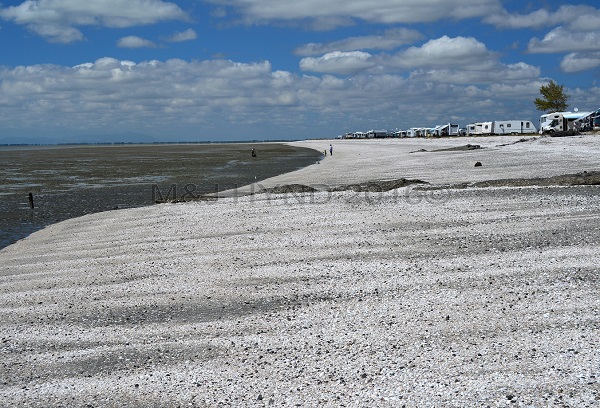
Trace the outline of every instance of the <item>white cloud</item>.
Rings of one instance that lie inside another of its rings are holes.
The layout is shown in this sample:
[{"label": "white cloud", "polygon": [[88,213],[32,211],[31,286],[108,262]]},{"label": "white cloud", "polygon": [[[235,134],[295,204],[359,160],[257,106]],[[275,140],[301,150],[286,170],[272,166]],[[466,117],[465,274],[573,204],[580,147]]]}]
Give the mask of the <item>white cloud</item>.
[{"label": "white cloud", "polygon": [[585,5],[563,5],[554,12],[542,9],[524,15],[507,13],[506,9],[499,13],[488,16],[483,21],[501,28],[516,29],[550,27],[556,26],[541,39],[533,37],[528,44],[528,53],[556,53],[571,52],[571,54],[565,57],[561,63],[561,69],[565,72],[575,72],[587,70],[596,67],[596,59],[595,54],[586,55],[580,53],[600,51],[600,9]]},{"label": "white cloud", "polygon": [[248,23],[253,23],[276,20],[328,19],[333,27],[336,18],[343,23],[347,19],[358,19],[375,23],[407,23],[430,22],[448,18],[455,19],[461,19],[484,16],[501,10],[500,0],[378,0],[375,6],[371,0],[307,0],[290,2],[277,0],[209,0],[223,6],[230,6],[245,18]]},{"label": "white cloud", "polygon": [[127,36],[122,38],[117,41],[117,46],[123,48],[145,48],[143,47],[150,48],[157,46],[155,43],[149,40],[140,37],[134,36]]},{"label": "white cloud", "polygon": [[358,51],[346,52],[337,51],[328,53],[321,57],[316,58],[312,57],[303,58],[300,62],[300,68],[304,71],[308,71],[325,73],[348,74],[356,73],[374,67],[376,64],[372,57],[372,55],[366,52]]},{"label": "white cloud", "polygon": [[505,65],[505,68],[499,71],[500,74],[505,81],[533,80],[540,77],[541,73],[541,69],[522,62],[518,63]]},{"label": "white cloud", "polygon": [[157,0],[88,0],[84,1],[72,0],[27,0],[17,6],[12,6],[0,9],[0,17],[6,20],[11,20],[18,24],[25,25],[32,31],[52,42],[68,43],[83,39],[83,34],[75,27],[90,26],[101,26],[122,28],[134,26],[151,24],[162,21],[178,19],[183,20],[187,19],[186,15],[176,4]]},{"label": "white cloud", "polygon": [[600,10],[590,6],[578,5],[563,5],[554,12],[542,9],[526,14],[521,14],[509,13],[505,10],[490,15],[484,18],[484,22],[494,25],[499,28],[521,29],[526,28],[536,28],[556,26],[560,25],[568,28],[573,31],[589,31],[600,30]]},{"label": "white cloud", "polygon": [[444,36],[429,41],[419,47],[410,47],[393,55],[385,54],[372,54],[360,51],[348,52],[335,51],[317,58],[313,57],[302,58],[300,68],[305,71],[344,75],[354,75],[364,72],[372,76],[386,73],[394,75],[408,75],[412,82],[456,84],[462,85],[471,84],[487,84],[509,82],[529,81],[539,78],[541,69],[522,62],[513,64],[500,63],[498,54],[488,50],[484,44],[473,38],[460,37],[452,38]]},{"label": "white cloud", "polygon": [[411,69],[424,68],[428,70],[434,67],[460,67],[465,71],[480,70],[484,76],[486,71],[496,66],[498,57],[496,53],[489,51],[484,44],[473,38],[459,37],[452,38],[444,36],[437,39],[433,39],[418,47],[410,47],[393,55],[385,54],[372,54],[361,51],[353,51],[349,52],[339,51],[330,52],[320,57],[311,57],[303,58],[300,63],[300,68],[305,71],[319,72],[345,75],[368,70],[372,73],[375,68],[378,72],[392,72],[407,71]]},{"label": "white cloud", "polygon": [[173,35],[169,37],[168,41],[173,42],[181,42],[198,39],[197,38],[197,34],[194,30],[190,28],[182,32],[178,32]]},{"label": "white cloud", "polygon": [[600,31],[590,32],[575,32],[567,30],[561,27],[559,27],[549,32],[542,40],[534,38],[528,43],[528,52],[533,53],[554,53],[578,51],[596,51],[600,50]]},{"label": "white cloud", "polygon": [[471,84],[491,84],[506,83],[515,84],[534,80],[539,78],[541,72],[539,68],[523,63],[513,64],[507,65],[499,63],[492,63],[481,66],[449,68],[423,69],[412,71],[410,75],[411,79],[416,81],[466,85]]},{"label": "white cloud", "polygon": [[294,53],[301,56],[310,56],[321,55],[336,51],[346,51],[371,50],[380,49],[387,50],[396,48],[400,46],[414,42],[423,38],[422,34],[415,30],[403,28],[399,28],[386,31],[382,36],[372,36],[352,37],[345,39],[328,43],[309,43],[297,48]]},{"label": "white cloud", "polygon": [[527,14],[512,14],[504,10],[499,13],[489,15],[482,20],[485,22],[494,25],[499,28],[521,29],[526,28],[537,28],[560,24],[563,19],[558,14],[554,14],[544,9],[541,9]]},{"label": "white cloud", "polygon": [[595,52],[591,53],[571,53],[565,56],[561,62],[560,65],[561,70],[568,73],[580,72],[600,67],[600,52]]},{"label": "white cloud", "polygon": [[400,67],[409,68],[435,66],[459,66],[484,65],[497,58],[495,54],[487,49],[484,44],[471,37],[459,37],[451,38],[446,36],[436,39],[432,39],[420,47],[411,47],[397,54],[394,58],[394,64]]},{"label": "white cloud", "polygon": [[[505,65],[493,60],[486,51],[473,44],[472,48],[493,61],[484,67],[463,65],[453,68],[425,65],[427,59],[421,55],[422,68],[413,68],[410,74],[372,70],[343,77],[328,75],[299,75],[288,71],[274,70],[268,61],[245,63],[223,60],[187,61],[178,59],[135,62],[106,58],[69,67],[54,65],[35,65],[0,69],[0,129],[27,129],[37,127],[48,133],[60,134],[66,129],[85,133],[133,130],[137,132],[182,139],[203,135],[214,140],[231,134],[250,137],[273,138],[315,136],[332,136],[351,130],[367,130],[373,127],[403,127],[433,125],[455,118],[461,124],[498,115],[534,119],[539,116],[532,102],[539,94],[539,70],[524,63]],[[347,64],[349,73],[358,64],[371,65],[379,56],[357,52],[332,55],[329,59],[337,64]],[[435,42],[425,48],[433,59],[447,54]],[[595,96],[592,106],[600,104],[600,94]],[[326,67],[328,62],[322,59],[314,64]]]}]

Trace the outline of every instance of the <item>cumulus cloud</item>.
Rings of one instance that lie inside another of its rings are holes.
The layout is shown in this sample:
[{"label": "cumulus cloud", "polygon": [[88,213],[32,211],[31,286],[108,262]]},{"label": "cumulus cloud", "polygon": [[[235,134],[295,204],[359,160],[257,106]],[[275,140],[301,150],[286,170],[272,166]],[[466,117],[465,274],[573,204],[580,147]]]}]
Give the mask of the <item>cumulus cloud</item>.
[{"label": "cumulus cloud", "polygon": [[[532,101],[539,93],[539,70],[526,64],[503,65],[497,62],[490,69],[466,70],[464,66],[450,69],[442,66],[423,66],[407,75],[401,72],[384,72],[352,73],[357,65],[371,66],[376,57],[366,52],[330,54],[329,59],[347,65],[348,77],[304,75],[274,69],[268,61],[245,63],[223,60],[187,61],[178,59],[135,62],[110,58],[104,58],[70,67],[55,65],[34,65],[0,69],[0,130],[10,126],[22,129],[37,126],[48,132],[52,129],[80,129],[84,132],[132,129],[136,131],[162,135],[203,134],[215,140],[226,132],[236,131],[268,138],[311,136],[316,122],[322,123],[319,134],[332,136],[348,130],[369,130],[351,125],[371,123],[373,127],[404,127],[443,124],[450,116],[465,124],[481,115],[482,101],[489,101],[495,111],[515,112],[522,116],[527,109],[536,114]],[[323,67],[329,62],[322,60],[314,63]],[[478,74],[480,79],[472,82]]]},{"label": "cumulus cloud", "polygon": [[320,57],[306,57],[301,60],[300,67],[303,71],[307,71],[340,75],[354,75],[364,72],[375,75],[386,73],[409,76],[413,81],[455,84],[486,84],[507,81],[531,80],[539,77],[541,69],[522,62],[513,64],[504,64],[499,61],[499,55],[487,49],[486,45],[473,38],[444,36],[437,39],[433,39],[420,46],[413,46],[394,54],[375,54],[359,51],[346,52],[338,51],[328,53]]},{"label": "cumulus cloud", "polygon": [[410,75],[411,79],[423,82],[437,82],[441,83],[466,85],[471,84],[488,84],[509,83],[513,84],[531,81],[539,78],[541,71],[539,68],[524,63],[510,64],[503,64],[496,62],[480,66],[453,68],[420,69],[412,71]]},{"label": "cumulus cloud", "polygon": [[600,51],[600,9],[585,5],[563,5],[553,12],[548,10],[542,9],[526,14],[509,13],[504,10],[500,13],[488,16],[483,21],[501,28],[516,29],[549,27],[556,26],[541,39],[533,38],[529,41],[527,51],[531,53],[556,53],[571,52],[561,61],[561,69],[565,72],[577,72],[592,69],[596,67],[597,56],[594,52]]},{"label": "cumulus cloud", "polygon": [[311,57],[303,58],[300,62],[300,68],[304,71],[309,71],[325,73],[350,74],[355,73],[374,67],[376,64],[370,53],[359,51],[346,52],[337,51],[329,53],[317,58]]},{"label": "cumulus cloud", "polygon": [[415,42],[423,38],[422,34],[415,30],[403,28],[399,28],[386,31],[382,36],[372,36],[352,37],[345,39],[328,43],[309,43],[297,48],[294,53],[300,56],[310,56],[321,55],[336,51],[343,51],[374,50],[378,49],[387,50],[393,49],[403,45]]},{"label": "cumulus cloud", "polygon": [[123,48],[146,48],[144,47],[151,48],[156,46],[155,42],[136,36],[127,36],[122,38],[117,41],[117,46]]},{"label": "cumulus cloud", "polygon": [[18,24],[27,26],[30,30],[52,42],[67,43],[81,40],[85,37],[77,27],[88,26],[101,26],[121,28],[142,25],[153,24],[157,22],[177,19],[184,20],[188,17],[176,4],[157,0],[89,0],[83,1],[61,0],[27,0],[17,6],[12,6],[0,9],[0,16],[5,20],[13,21]]},{"label": "cumulus cloud", "polygon": [[307,0],[292,2],[286,2],[278,0],[209,0],[221,6],[229,6],[243,17],[249,23],[253,23],[276,20],[329,19],[331,23],[337,19],[343,22],[345,18],[358,19],[375,23],[407,23],[430,22],[448,18],[461,19],[484,16],[502,9],[498,0],[378,0],[375,8],[372,1],[364,0],[329,0],[325,2],[321,0]]},{"label": "cumulus cloud", "polygon": [[311,57],[303,58],[300,63],[300,68],[305,71],[319,72],[346,75],[376,68],[382,72],[395,72],[426,67],[445,67],[449,66],[470,68],[474,67],[481,70],[485,70],[496,64],[498,56],[487,49],[485,45],[473,38],[459,37],[451,38],[446,36],[437,39],[433,39],[420,46],[413,46],[392,55],[388,54],[373,54],[361,51],[338,51],[330,52],[320,57]]},{"label": "cumulus cloud", "polygon": [[197,39],[197,34],[194,30],[190,28],[182,32],[178,32],[168,38],[169,43],[170,42],[181,42],[193,40]]},{"label": "cumulus cloud", "polygon": [[495,60],[497,58],[495,54],[487,49],[484,44],[471,37],[459,37],[451,38],[447,36],[443,36],[440,38],[431,40],[419,47],[411,47],[397,54],[394,58],[394,64],[400,67],[409,68],[428,66],[459,66],[482,65],[488,63],[491,59]]},{"label": "cumulus cloud", "polygon": [[489,15],[482,20],[485,22],[500,28],[519,29],[548,27],[560,25],[567,27],[574,31],[587,31],[600,30],[600,10],[590,6],[578,5],[563,5],[553,12],[543,9],[537,10],[527,14],[522,14],[510,13],[505,10]]},{"label": "cumulus cloud", "polygon": [[591,53],[571,53],[565,56],[560,64],[561,71],[569,73],[580,72],[600,67],[600,52],[595,52]]},{"label": "cumulus cloud", "polygon": [[102,58],[92,62],[84,63],[71,67],[51,65],[38,65],[0,70],[0,104],[6,108],[0,114],[0,122],[10,119],[9,111],[14,110],[30,113],[22,119],[28,123],[55,122],[52,111],[59,111],[75,125],[102,126],[134,122],[151,124],[154,117],[157,122],[178,124],[193,122],[202,118],[204,113],[213,112],[223,107],[243,107],[249,111],[258,106],[278,106],[282,100],[295,100],[288,95],[296,93],[298,78],[293,76],[294,86],[282,86],[281,75],[274,76],[269,62],[247,64],[221,60],[190,62],[175,59],[162,62],[153,60],[137,63],[109,58]]},{"label": "cumulus cloud", "polygon": [[600,50],[600,31],[590,32],[575,32],[567,30],[561,27],[559,27],[549,32],[542,40],[535,38],[531,39],[528,45],[528,52],[533,53],[554,53],[574,51],[596,51]]}]

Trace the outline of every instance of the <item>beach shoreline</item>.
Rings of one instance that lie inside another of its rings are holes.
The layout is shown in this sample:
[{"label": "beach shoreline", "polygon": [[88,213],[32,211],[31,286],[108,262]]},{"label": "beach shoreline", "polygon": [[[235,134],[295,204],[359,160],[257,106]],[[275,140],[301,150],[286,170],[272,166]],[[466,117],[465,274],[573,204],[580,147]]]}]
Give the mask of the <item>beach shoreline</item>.
[{"label": "beach shoreline", "polygon": [[[449,186],[467,183],[474,183],[502,179],[522,179],[547,178],[588,171],[597,171],[599,167],[596,155],[598,151],[598,134],[581,135],[556,139],[546,135],[513,136],[459,137],[448,138],[366,139],[307,140],[289,143],[295,146],[310,148],[322,152],[333,146],[333,155],[328,154],[317,164],[232,190],[219,192],[220,197],[251,194],[267,189],[300,183],[321,190],[330,190],[340,186],[398,179],[421,180],[430,185]],[[478,161],[482,167],[474,166]]]},{"label": "beach shoreline", "polygon": [[[600,261],[600,186],[469,186],[491,180],[544,178],[599,171],[600,136],[542,138],[520,143],[513,137],[426,140],[304,141],[293,144],[323,151],[331,142],[334,154],[314,165],[226,193],[215,200],[161,205],[89,215],[55,224],[0,251],[1,374],[0,398],[11,406],[270,406],[518,406],[595,406],[600,400],[600,310],[598,265]],[[339,186],[399,179],[424,181],[388,190],[334,191]],[[248,192],[292,185],[313,186],[315,191],[252,194]],[[480,149],[457,149],[467,144],[479,145]]]},{"label": "beach shoreline", "polygon": [[[243,185],[312,164],[321,158],[316,152],[280,143],[249,143],[189,144],[80,145],[54,146],[24,146],[0,148],[0,162],[4,163],[0,171],[0,183],[2,187],[0,205],[0,249],[52,223],[95,212],[152,205],[161,200],[173,200],[194,197],[220,189],[229,189],[237,185]],[[251,157],[251,151],[255,147],[259,153],[258,157]],[[32,202],[28,203],[28,193],[32,194]]]}]

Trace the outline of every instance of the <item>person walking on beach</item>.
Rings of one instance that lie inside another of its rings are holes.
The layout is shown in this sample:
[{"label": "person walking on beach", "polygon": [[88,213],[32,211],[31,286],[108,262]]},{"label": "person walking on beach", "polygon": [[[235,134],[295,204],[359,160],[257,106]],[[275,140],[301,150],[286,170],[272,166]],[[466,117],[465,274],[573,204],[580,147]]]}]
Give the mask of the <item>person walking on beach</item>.
[{"label": "person walking on beach", "polygon": [[331,143],[329,147],[330,155],[331,157],[333,154],[333,148]]}]

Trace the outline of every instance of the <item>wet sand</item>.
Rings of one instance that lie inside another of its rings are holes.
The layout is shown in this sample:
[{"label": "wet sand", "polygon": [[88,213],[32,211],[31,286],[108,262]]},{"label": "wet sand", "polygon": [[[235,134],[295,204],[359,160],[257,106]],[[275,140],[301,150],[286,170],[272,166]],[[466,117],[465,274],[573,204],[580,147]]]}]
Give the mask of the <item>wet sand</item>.
[{"label": "wet sand", "polygon": [[[92,214],[50,226],[0,252],[0,318],[1,326],[0,399],[8,406],[297,406],[596,406],[600,400],[600,278],[600,186],[470,186],[476,182],[573,174],[599,171],[600,137],[588,136],[513,143],[517,138],[355,141],[334,141],[334,155],[315,165],[249,186],[248,191],[294,184],[315,187],[315,192],[278,194],[267,193]],[[336,186],[402,178],[426,181],[386,191],[332,191]],[[294,144],[324,150],[327,141],[307,141]],[[481,150],[441,150],[468,144],[481,144]]]},{"label": "wet sand", "polygon": [[[256,143],[252,144],[227,143],[223,144],[176,144],[128,145],[0,147],[0,249],[52,223],[92,213],[122,208],[138,207],[153,204],[158,200],[192,199],[197,196],[220,189],[230,189],[237,185],[244,185],[312,164],[322,157],[313,150],[276,143]],[[29,208],[28,195],[31,191],[34,198],[34,211]],[[251,148],[257,149],[258,157],[251,157]]]}]

